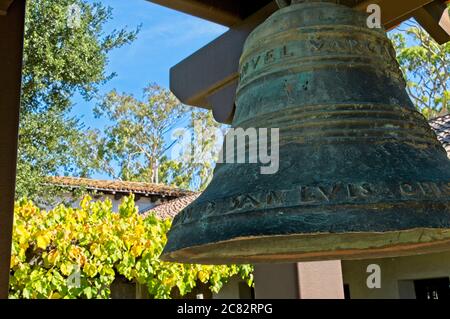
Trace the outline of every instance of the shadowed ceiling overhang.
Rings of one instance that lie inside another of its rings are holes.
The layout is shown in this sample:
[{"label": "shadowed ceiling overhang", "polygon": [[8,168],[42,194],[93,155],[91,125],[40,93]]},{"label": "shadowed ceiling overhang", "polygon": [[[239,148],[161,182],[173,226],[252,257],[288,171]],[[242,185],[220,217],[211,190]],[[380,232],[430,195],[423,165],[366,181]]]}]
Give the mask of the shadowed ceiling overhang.
[{"label": "shadowed ceiling overhang", "polygon": [[0,0],[0,15],[5,15],[7,13],[8,9],[9,8],[11,4],[14,0]]},{"label": "shadowed ceiling overhang", "polygon": [[248,0],[244,1],[240,0],[165,0],[150,0],[150,1],[172,9],[196,16],[219,24],[231,27],[232,26],[243,21],[244,19],[258,11],[273,0]]}]

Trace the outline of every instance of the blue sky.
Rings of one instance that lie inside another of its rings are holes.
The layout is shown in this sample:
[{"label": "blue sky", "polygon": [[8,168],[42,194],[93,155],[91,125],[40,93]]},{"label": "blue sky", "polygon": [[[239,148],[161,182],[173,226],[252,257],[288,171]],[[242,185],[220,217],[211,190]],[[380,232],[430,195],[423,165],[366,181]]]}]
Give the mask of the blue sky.
[{"label": "blue sky", "polygon": [[[112,80],[102,87],[101,93],[105,94],[115,88],[120,92],[132,93],[137,97],[142,96],[142,90],[148,83],[155,82],[165,87],[169,87],[169,69],[173,66],[199,49],[226,31],[225,27],[206,21],[172,10],[163,7],[144,0],[100,0],[104,5],[112,7],[114,19],[106,27],[106,32],[116,29],[127,27],[131,30],[142,24],[142,28],[137,40],[132,44],[112,52],[109,56],[110,60],[107,71],[117,73],[117,77]],[[101,129],[104,125],[104,121],[95,119],[91,113],[96,101],[86,102],[77,96],[74,101],[75,105],[72,113],[82,117],[88,126]]]}]

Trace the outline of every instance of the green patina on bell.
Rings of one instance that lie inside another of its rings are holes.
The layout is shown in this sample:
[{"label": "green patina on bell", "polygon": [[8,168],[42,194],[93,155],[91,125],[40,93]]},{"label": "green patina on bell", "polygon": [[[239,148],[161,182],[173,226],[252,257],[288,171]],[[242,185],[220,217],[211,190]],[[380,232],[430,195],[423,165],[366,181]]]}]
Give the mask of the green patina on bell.
[{"label": "green patina on bell", "polygon": [[175,218],[163,256],[168,261],[210,264],[276,262],[371,258],[407,255],[450,249],[450,161],[423,116],[416,111],[405,89],[405,82],[396,59],[394,50],[384,31],[367,27],[367,16],[342,5],[312,1],[299,1],[278,11],[252,33],[246,43],[240,66],[241,77],[236,100],[237,108],[233,123],[234,128],[280,128],[280,170],[274,175],[261,175],[259,164],[218,164],[211,184],[199,198]]}]

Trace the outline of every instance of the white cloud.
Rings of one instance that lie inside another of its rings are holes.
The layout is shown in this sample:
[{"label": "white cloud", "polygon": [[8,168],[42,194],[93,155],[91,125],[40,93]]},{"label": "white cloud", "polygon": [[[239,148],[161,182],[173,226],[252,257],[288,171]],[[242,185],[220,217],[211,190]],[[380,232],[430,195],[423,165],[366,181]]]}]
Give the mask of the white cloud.
[{"label": "white cloud", "polygon": [[210,22],[187,16],[178,19],[165,21],[152,26],[144,26],[139,36],[140,39],[146,41],[157,41],[162,45],[172,47],[180,46],[189,42],[206,37],[210,38],[219,36],[228,30],[227,28]]}]

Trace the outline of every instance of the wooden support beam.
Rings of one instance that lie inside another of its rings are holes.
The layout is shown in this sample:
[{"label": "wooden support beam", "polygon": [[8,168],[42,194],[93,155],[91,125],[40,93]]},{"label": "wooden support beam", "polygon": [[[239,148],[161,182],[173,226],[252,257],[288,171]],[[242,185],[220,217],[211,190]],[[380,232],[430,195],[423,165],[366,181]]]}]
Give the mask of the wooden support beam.
[{"label": "wooden support beam", "polygon": [[442,44],[447,43],[450,39],[450,25],[448,15],[448,8],[443,2],[439,1],[435,1],[425,6],[420,8],[414,12],[414,17],[429,34],[434,38],[437,43]]},{"label": "wooden support beam", "polygon": [[0,0],[0,16],[2,15],[6,15],[7,12],[9,7],[14,0]]},{"label": "wooden support beam", "polygon": [[23,40],[25,8],[25,0],[15,0],[11,5],[6,15],[0,16],[0,114],[3,114],[0,118],[0,191],[1,196],[0,205],[0,299],[8,298],[10,265],[15,189],[16,166],[18,139],[19,112],[20,106],[21,79],[23,50]]},{"label": "wooden support beam", "polygon": [[[212,108],[210,96],[214,99],[214,93],[223,88],[236,83],[238,76],[239,61],[245,41],[250,33],[276,10],[276,3],[271,3],[246,20],[245,22],[231,29],[220,37],[175,66],[170,70],[171,88],[172,92],[184,103],[210,109]],[[223,107],[219,97],[216,101],[221,109]]]},{"label": "wooden support beam", "polygon": [[189,14],[220,24],[227,26],[233,26],[242,22],[247,17],[272,1],[273,0],[253,0],[249,1],[235,0],[229,0],[225,1],[221,0],[148,0],[154,3]]},{"label": "wooden support beam", "polygon": [[151,2],[165,6],[175,10],[194,15],[213,22],[229,26],[239,23],[241,19],[237,10],[235,3],[230,4],[229,2],[225,4],[220,5],[220,1],[210,1],[207,3],[200,1],[168,0],[150,0]]},{"label": "wooden support beam", "polygon": [[[277,6],[273,2],[262,9],[241,23],[236,25],[223,35],[175,66],[171,70],[171,89],[180,100],[186,104],[213,110],[216,120],[223,123],[230,123],[234,109],[234,98],[233,89],[237,87],[239,61],[246,38],[254,29],[276,10]],[[432,7],[436,5],[444,5],[445,0],[366,0],[362,1],[356,0],[344,0],[342,3],[352,6],[356,9],[365,12],[369,4],[377,4],[381,7],[383,24],[386,29],[392,29],[402,22],[418,14],[423,7]],[[438,42],[445,41],[442,28],[433,31],[432,27],[439,26],[439,21],[442,15],[438,17],[430,14],[421,20],[426,29],[437,37]]]},{"label": "wooden support beam", "polygon": [[397,1],[387,0],[366,0],[356,6],[355,5],[355,9],[362,11],[366,11],[368,5],[373,4],[378,4],[381,8],[381,12],[382,22],[385,28],[388,30],[395,27],[404,21],[412,17],[415,11],[428,4],[433,2],[435,0],[411,0],[403,1],[395,0]]}]

